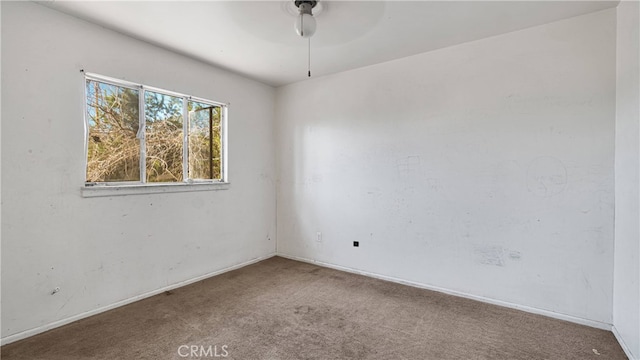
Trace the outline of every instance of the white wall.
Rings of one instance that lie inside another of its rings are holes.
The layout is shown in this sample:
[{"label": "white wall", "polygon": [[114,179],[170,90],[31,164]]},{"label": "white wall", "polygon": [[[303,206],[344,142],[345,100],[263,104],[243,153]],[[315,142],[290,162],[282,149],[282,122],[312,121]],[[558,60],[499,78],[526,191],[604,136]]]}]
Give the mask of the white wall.
[{"label": "white wall", "polygon": [[[33,333],[90,311],[261,257],[275,253],[275,200],[273,128],[275,93],[273,88],[206,65],[79,20],[30,2],[2,2],[2,224],[2,336],[5,343]],[[230,189],[208,192],[140,195],[100,198],[82,198],[80,191],[84,181],[83,79],[79,69],[206,98],[231,103],[229,111],[229,135]],[[50,295],[55,286],[62,288],[58,294]]]},{"label": "white wall", "polygon": [[[616,12],[612,9],[279,88],[276,109],[278,172],[278,253],[288,256],[306,259],[564,315],[573,319],[605,327],[612,322],[615,84]],[[316,232],[322,232],[322,242],[316,240]],[[351,247],[354,240],[360,241],[360,248]]]},{"label": "white wall", "polygon": [[615,249],[613,323],[615,333],[633,359],[640,359],[640,215],[639,211],[640,163],[640,54],[639,38],[640,8],[638,1],[622,1],[617,8],[617,77],[616,110],[615,163],[615,191],[616,195],[615,218]]}]

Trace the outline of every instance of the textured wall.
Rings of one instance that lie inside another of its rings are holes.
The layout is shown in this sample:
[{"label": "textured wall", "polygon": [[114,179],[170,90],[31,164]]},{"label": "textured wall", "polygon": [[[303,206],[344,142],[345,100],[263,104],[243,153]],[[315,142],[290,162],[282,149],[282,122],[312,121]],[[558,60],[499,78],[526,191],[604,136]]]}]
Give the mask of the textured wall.
[{"label": "textured wall", "polygon": [[[2,338],[30,330],[37,331],[82,314],[275,252],[275,170],[273,125],[275,94],[274,89],[107,30],[30,2],[2,2],[2,296]],[[229,102],[229,190],[91,198],[82,198],[80,190],[84,183],[83,77],[79,69],[218,101]],[[55,286],[62,288],[56,295],[50,295]]]},{"label": "textured wall", "polygon": [[[615,55],[616,29],[615,8],[339,74],[278,88],[276,112],[278,171],[281,178],[278,189],[278,253],[303,258],[444,289],[608,324],[612,322],[613,218],[614,196]],[[361,243],[359,249],[351,246],[355,239]]]},{"label": "textured wall", "polygon": [[615,177],[616,204],[615,211],[615,256],[613,322],[615,329],[628,351],[632,353],[632,359],[640,359],[640,215],[639,211],[640,163],[640,53],[639,38],[640,7],[638,1],[622,1],[617,8],[617,67]]}]

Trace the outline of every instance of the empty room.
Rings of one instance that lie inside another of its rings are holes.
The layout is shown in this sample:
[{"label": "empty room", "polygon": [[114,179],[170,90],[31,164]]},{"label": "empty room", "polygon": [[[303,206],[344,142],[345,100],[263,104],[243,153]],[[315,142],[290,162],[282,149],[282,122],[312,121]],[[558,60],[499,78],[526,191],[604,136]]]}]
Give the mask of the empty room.
[{"label": "empty room", "polygon": [[6,359],[288,359],[512,359],[640,360],[640,2],[631,1],[280,1],[1,1],[1,132],[1,358]]}]

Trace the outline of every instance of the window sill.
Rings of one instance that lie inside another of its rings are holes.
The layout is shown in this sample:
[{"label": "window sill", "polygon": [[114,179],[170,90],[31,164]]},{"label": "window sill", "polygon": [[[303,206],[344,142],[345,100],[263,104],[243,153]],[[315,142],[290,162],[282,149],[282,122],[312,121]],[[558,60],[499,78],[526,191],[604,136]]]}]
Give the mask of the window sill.
[{"label": "window sill", "polygon": [[81,188],[81,195],[86,198],[93,197],[102,197],[146,194],[169,193],[203,191],[228,190],[231,183],[225,182],[217,182],[215,183],[201,183],[149,184],[121,185],[101,185],[85,186]]}]

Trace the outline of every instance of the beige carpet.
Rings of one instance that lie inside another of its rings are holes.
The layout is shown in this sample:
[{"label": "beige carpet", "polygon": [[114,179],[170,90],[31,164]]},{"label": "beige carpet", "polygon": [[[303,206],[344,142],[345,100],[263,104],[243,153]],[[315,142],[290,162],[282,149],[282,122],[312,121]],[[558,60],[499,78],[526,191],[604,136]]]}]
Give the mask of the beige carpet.
[{"label": "beige carpet", "polygon": [[596,359],[605,360],[627,359],[610,332],[474,301],[275,257],[262,262],[159,295],[2,347],[1,354],[3,360],[20,359],[70,360],[75,359],[211,359],[215,358],[240,359],[480,359]]}]

